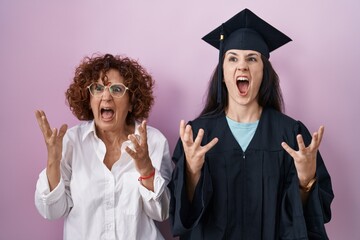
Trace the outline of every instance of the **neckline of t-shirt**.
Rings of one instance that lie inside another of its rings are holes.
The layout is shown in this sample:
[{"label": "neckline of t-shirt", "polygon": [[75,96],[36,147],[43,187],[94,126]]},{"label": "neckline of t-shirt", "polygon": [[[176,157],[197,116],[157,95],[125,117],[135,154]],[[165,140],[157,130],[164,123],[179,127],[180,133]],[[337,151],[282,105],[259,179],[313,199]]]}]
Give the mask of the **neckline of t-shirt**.
[{"label": "neckline of t-shirt", "polygon": [[256,126],[259,122],[259,120],[255,121],[256,122],[242,123],[238,122],[233,120],[230,118],[226,116],[226,118],[229,124],[231,124],[231,126],[239,128],[252,128]]}]

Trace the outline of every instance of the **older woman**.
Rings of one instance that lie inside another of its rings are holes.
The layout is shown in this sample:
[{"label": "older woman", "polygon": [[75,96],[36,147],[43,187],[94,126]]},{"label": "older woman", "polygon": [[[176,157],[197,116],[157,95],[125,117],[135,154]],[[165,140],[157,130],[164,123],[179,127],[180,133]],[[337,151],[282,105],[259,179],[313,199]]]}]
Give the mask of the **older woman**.
[{"label": "older woman", "polygon": [[85,58],[77,68],[72,83],[66,92],[66,97],[72,112],[82,123],[67,130],[67,125],[62,125],[59,130],[51,128],[43,111],[37,110],[35,114],[46,143],[48,153],[47,167],[40,173],[35,192],[35,204],[42,217],[49,219],[65,218],[64,239],[163,239],[153,220],[162,221],[168,217],[169,193],[166,186],[171,177],[172,167],[167,140],[160,131],[147,125],[145,120],[148,116],[154,100],[152,91],[154,82],[152,78],[136,61],[125,57],[107,54]]}]

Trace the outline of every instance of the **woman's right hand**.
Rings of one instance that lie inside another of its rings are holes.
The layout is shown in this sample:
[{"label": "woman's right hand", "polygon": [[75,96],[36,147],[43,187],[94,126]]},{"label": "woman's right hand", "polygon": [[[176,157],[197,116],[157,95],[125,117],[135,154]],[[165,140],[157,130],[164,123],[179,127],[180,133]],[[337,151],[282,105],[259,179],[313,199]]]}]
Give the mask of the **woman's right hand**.
[{"label": "woman's right hand", "polygon": [[35,110],[35,114],[39,127],[43,134],[47,149],[48,154],[47,169],[47,174],[50,186],[50,190],[54,189],[60,181],[60,163],[62,156],[62,146],[63,138],[67,130],[67,126],[68,125],[64,124],[60,127],[59,131],[55,128],[51,129],[48,121],[45,114],[43,110]]},{"label": "woman's right hand", "polygon": [[201,169],[203,166],[205,159],[205,154],[218,142],[218,138],[213,138],[210,142],[203,146],[201,146],[202,139],[204,135],[204,129],[199,129],[198,133],[194,141],[193,137],[193,133],[192,129],[190,125],[186,125],[184,120],[181,120],[180,125],[180,131],[179,129],[180,136],[183,146],[186,159],[186,173],[188,193],[189,200],[191,200],[197,183],[198,183],[201,173]]}]

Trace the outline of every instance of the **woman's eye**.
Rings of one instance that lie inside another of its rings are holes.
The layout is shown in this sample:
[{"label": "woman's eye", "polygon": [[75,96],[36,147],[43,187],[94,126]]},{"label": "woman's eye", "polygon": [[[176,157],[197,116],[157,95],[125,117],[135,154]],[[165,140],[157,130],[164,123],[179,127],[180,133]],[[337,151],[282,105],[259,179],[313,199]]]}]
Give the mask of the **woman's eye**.
[{"label": "woman's eye", "polygon": [[113,92],[116,93],[114,92],[119,93],[120,93],[124,91],[123,87],[119,85],[114,85],[111,87]]},{"label": "woman's eye", "polygon": [[256,62],[258,60],[254,57],[250,57],[249,56],[248,61],[252,62]]},{"label": "woman's eye", "polygon": [[94,90],[99,92],[103,91],[104,88],[105,87],[99,84],[96,84],[94,88]]},{"label": "woman's eye", "polygon": [[237,62],[237,58],[233,57],[230,57],[229,60],[231,62]]}]

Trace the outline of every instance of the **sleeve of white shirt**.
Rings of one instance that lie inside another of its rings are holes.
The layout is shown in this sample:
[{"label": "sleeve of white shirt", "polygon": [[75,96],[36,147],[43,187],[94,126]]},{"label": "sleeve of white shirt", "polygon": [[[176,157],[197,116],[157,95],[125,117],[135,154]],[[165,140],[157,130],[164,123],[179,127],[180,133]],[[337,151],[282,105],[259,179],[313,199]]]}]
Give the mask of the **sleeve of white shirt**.
[{"label": "sleeve of white shirt", "polygon": [[71,172],[65,163],[65,158],[70,156],[69,148],[65,148],[68,142],[65,136],[64,138],[63,151],[64,155],[61,164],[61,176],[59,184],[50,192],[50,189],[46,172],[46,168],[41,172],[37,181],[35,193],[35,205],[38,211],[44,218],[49,219],[57,219],[64,216],[68,214],[72,206],[69,188],[66,183],[68,178],[70,179]]},{"label": "sleeve of white shirt", "polygon": [[[170,193],[167,187],[168,182],[169,183],[173,169],[173,164],[171,160],[168,143],[165,137],[159,132],[157,132],[156,136],[148,136],[148,141],[150,158],[155,169],[154,184],[154,192],[149,190],[140,184],[139,190],[141,195],[143,199],[143,205],[145,213],[151,218],[157,221],[163,221],[167,219],[169,215],[169,211]],[[161,136],[157,135],[160,134]]]}]

